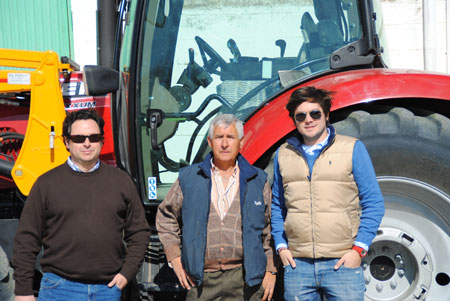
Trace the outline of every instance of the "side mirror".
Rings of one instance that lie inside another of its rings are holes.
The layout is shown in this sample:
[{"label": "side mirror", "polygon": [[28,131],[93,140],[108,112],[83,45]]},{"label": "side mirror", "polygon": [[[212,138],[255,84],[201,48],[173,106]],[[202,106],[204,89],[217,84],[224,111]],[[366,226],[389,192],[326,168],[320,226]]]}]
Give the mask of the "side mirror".
[{"label": "side mirror", "polygon": [[90,65],[84,66],[83,75],[83,81],[85,86],[85,90],[87,95],[94,96],[98,96],[107,94],[113,92],[117,91],[119,88],[119,83],[120,73],[114,69],[102,66]]}]

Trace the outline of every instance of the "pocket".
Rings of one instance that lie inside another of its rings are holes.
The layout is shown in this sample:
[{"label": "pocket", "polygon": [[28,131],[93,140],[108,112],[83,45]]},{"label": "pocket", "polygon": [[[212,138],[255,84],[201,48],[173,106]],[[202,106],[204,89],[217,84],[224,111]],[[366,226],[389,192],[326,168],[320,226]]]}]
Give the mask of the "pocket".
[{"label": "pocket", "polygon": [[360,266],[356,267],[352,268],[354,267],[348,267],[344,265],[341,265],[341,269],[342,268],[349,270],[356,270],[362,268]]},{"label": "pocket", "polygon": [[50,289],[54,288],[58,286],[63,282],[63,278],[60,277],[52,273],[44,273],[44,275],[41,281],[41,283],[40,287],[43,289]]},{"label": "pocket", "polygon": [[289,264],[285,266],[283,265],[284,274],[286,275],[294,271],[294,270],[290,264]]},{"label": "pocket", "polygon": [[[354,271],[360,269],[361,269],[362,272],[362,270],[361,266],[358,266],[354,268],[346,266],[342,264],[339,268],[339,269],[343,269],[351,271]],[[336,263],[341,259],[339,258],[335,258],[333,264],[333,266],[337,264]]]}]

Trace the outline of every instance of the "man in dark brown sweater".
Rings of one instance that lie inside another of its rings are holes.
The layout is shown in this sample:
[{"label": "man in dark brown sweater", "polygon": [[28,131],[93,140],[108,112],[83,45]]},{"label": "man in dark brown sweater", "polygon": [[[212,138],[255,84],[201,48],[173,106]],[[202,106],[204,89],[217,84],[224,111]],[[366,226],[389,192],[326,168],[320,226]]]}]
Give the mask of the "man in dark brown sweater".
[{"label": "man in dark brown sweater", "polygon": [[87,296],[120,301],[121,291],[134,276],[142,262],[149,238],[149,228],[140,198],[130,177],[122,171],[99,161],[99,156],[103,143],[103,119],[93,110],[80,110],[67,115],[63,125],[63,134],[66,146],[71,154],[67,162],[40,176],[33,186],[21,216],[14,244],[13,264],[16,283],[16,300],[34,300],[33,281],[36,257],[43,246],[44,253],[40,261],[44,274],[39,292],[39,300],[86,300]]},{"label": "man in dark brown sweater", "polygon": [[179,177],[159,207],[156,219],[156,225],[167,259],[174,270],[182,286],[188,290],[187,300],[271,300],[276,278],[276,270],[271,242],[270,225],[271,191],[266,174],[261,170],[250,165],[239,152],[243,133],[243,123],[230,113],[217,116],[211,123],[208,139],[212,151],[203,162],[189,166],[180,171]]}]

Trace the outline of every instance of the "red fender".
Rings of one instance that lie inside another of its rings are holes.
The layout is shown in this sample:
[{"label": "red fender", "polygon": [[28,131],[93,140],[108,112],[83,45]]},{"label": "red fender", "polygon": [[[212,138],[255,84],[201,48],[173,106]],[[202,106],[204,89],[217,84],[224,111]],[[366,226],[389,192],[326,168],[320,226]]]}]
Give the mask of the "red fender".
[{"label": "red fender", "polygon": [[268,149],[295,128],[293,122],[289,117],[285,107],[293,90],[303,86],[312,86],[335,91],[332,111],[352,105],[386,99],[416,98],[427,99],[437,99],[450,100],[450,76],[446,74],[434,73],[412,70],[376,69],[365,69],[363,70],[355,70],[328,75],[291,87],[266,104],[245,122],[245,138],[241,152],[251,164],[261,157]]}]

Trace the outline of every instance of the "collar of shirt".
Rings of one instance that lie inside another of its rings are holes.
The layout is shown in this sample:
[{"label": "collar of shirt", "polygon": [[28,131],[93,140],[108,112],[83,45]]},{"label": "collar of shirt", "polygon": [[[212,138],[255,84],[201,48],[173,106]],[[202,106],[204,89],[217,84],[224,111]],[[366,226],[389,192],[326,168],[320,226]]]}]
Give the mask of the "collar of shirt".
[{"label": "collar of shirt", "polygon": [[210,196],[212,204],[214,205],[215,209],[221,220],[223,220],[229,209],[234,199],[239,188],[239,170],[238,163],[237,160],[234,169],[229,179],[226,187],[224,187],[224,180],[220,174],[219,169],[215,166],[211,159],[211,192]]},{"label": "collar of shirt", "polygon": [[[67,160],[68,165],[72,168],[71,169],[75,171],[76,172],[84,172],[72,161],[70,155]],[[92,172],[98,169],[100,165],[100,160],[97,160],[97,161],[93,168],[92,168],[87,172]]]},{"label": "collar of shirt", "polygon": [[[212,157],[210,162],[211,164],[211,172],[213,175],[220,176],[219,169],[214,165],[213,161]],[[236,159],[235,163],[236,161],[233,172],[231,176],[234,177],[235,177],[238,171],[238,162]]]},{"label": "collar of shirt", "polygon": [[326,138],[324,140],[317,144],[310,146],[303,144],[302,145],[303,150],[304,150],[307,155],[314,155],[315,152],[318,152],[322,150],[324,146],[328,143],[328,140],[330,136],[330,130],[331,129],[327,128],[327,132],[328,134]]}]

